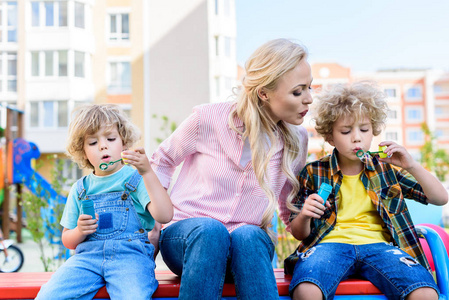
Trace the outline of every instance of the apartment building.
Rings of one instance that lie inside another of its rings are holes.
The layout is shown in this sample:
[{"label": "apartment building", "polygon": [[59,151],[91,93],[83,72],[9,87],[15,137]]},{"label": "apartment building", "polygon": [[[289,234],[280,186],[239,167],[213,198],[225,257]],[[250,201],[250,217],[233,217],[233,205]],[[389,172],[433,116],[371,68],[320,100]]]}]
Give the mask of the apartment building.
[{"label": "apartment building", "polygon": [[[420,125],[425,122],[436,137],[437,147],[444,149],[449,152],[449,74],[439,70],[414,70],[410,69],[392,70],[383,70],[375,72],[353,73],[350,69],[334,63],[317,63],[312,65],[312,73],[314,80],[313,87],[318,94],[321,89],[336,83],[345,83],[363,80],[369,80],[376,81],[386,94],[389,108],[387,124],[380,136],[374,139],[371,150],[375,150],[377,144],[382,140],[393,140],[406,147],[415,159],[420,159],[420,149],[425,142],[425,137]],[[308,129],[310,137],[309,152],[317,154],[324,150],[329,151],[331,147],[316,134],[309,116],[304,123]],[[313,114],[313,104],[311,114]]]},{"label": "apartment building", "polygon": [[[120,105],[129,115],[142,132],[142,145],[150,152],[157,147],[156,138],[165,138],[160,131],[162,115],[178,124],[190,114],[193,106],[204,103],[228,100],[236,81],[237,69],[235,49],[236,26],[234,0],[168,0],[164,1],[146,0],[54,0],[0,1],[0,103],[16,107],[25,112],[25,139],[35,142],[42,154],[41,159],[44,163],[44,174],[47,159],[65,159],[64,153],[70,114],[74,108],[85,103],[114,103]],[[79,178],[80,171],[75,168],[67,177]],[[70,163],[67,159],[67,170]]]}]

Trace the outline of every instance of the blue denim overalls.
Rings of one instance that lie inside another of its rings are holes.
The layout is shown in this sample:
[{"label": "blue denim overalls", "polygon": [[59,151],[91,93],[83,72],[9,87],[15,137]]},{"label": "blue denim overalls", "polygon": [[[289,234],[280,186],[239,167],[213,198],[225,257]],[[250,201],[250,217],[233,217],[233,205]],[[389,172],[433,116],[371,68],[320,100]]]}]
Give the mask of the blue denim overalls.
[{"label": "blue denim overalls", "polygon": [[155,264],[153,257],[154,249],[148,239],[147,232],[142,226],[134,206],[130,192],[135,192],[141,177],[136,170],[124,187],[124,191],[92,195],[87,195],[83,185],[84,176],[76,183],[80,202],[90,198],[94,203],[95,211],[99,216],[97,231],[89,236],[76,247],[76,254],[68,259],[51,278],[49,282],[43,286],[36,299],[92,299],[100,287],[105,285],[111,299],[150,299],[158,285],[154,274]]}]

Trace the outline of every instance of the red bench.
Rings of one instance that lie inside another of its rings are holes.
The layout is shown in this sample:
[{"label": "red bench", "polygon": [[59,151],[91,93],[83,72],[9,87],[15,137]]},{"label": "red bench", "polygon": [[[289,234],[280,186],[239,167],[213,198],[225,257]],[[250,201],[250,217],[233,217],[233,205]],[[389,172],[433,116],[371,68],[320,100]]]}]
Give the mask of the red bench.
[{"label": "red bench", "polygon": [[[41,286],[48,281],[52,274],[49,272],[43,272],[33,273],[0,273],[0,299],[34,299],[39,291]],[[179,292],[180,284],[179,278],[170,271],[156,271],[156,277],[159,282],[159,286],[153,297],[156,298],[176,298]],[[379,290],[369,282],[362,280],[351,279],[343,282],[338,286],[337,295],[382,294]],[[288,290],[291,276],[285,275],[282,269],[274,269],[280,296],[288,296]],[[224,284],[223,296],[231,297],[235,297],[235,288],[233,284]],[[104,286],[97,294],[94,298],[110,298]]]},{"label": "red bench", "polygon": [[[443,229],[437,226],[429,224],[423,224],[418,227],[418,231],[421,237],[426,238],[425,246],[425,251],[428,258],[432,257],[432,264],[434,264],[437,281],[441,293],[442,299],[449,299],[449,259],[448,255],[449,245],[449,236]],[[48,281],[53,273],[38,272],[40,273],[0,273],[0,299],[34,299],[43,284]],[[386,299],[377,288],[368,281],[357,279],[349,279],[340,283],[337,289],[336,294],[338,298],[347,299],[352,295],[353,299],[358,299],[363,294],[365,298],[378,299]],[[154,298],[177,298],[180,286],[180,279],[170,271],[156,271],[156,277],[159,282],[159,286],[154,295]],[[288,292],[291,276],[284,274],[283,269],[274,269],[279,295],[284,299],[288,299]],[[223,296],[228,297],[235,297],[235,288],[233,284],[224,284]],[[94,298],[110,298],[104,286],[97,294]]]}]

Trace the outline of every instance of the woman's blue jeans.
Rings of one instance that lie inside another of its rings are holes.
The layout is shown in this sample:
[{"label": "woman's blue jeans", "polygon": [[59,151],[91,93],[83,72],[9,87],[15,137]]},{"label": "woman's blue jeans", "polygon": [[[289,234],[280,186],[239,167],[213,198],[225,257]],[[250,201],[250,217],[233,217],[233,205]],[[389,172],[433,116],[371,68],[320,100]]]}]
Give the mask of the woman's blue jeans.
[{"label": "woman's blue jeans", "polygon": [[179,298],[183,300],[190,299],[194,300],[203,299],[221,299],[222,292],[226,274],[232,275],[235,285],[238,299],[279,299],[275,277],[271,263],[274,253],[274,245],[265,231],[255,225],[244,225],[229,233],[223,224],[215,219],[207,218],[192,218],[176,222],[162,231],[159,243],[162,256],[170,270],[181,277],[181,284]]}]

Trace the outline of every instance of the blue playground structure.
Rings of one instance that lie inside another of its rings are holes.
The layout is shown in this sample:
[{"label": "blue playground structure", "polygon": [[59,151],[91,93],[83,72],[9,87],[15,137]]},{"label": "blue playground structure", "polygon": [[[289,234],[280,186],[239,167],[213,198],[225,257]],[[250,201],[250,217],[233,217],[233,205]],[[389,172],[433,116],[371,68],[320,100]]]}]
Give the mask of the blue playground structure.
[{"label": "blue playground structure", "polygon": [[[45,224],[47,220],[52,223],[56,222],[54,212],[56,205],[61,204],[65,204],[67,199],[66,197],[58,194],[47,180],[32,168],[31,161],[40,157],[40,151],[36,145],[21,138],[18,138],[13,141],[12,152],[12,162],[9,163],[12,165],[12,174],[10,174],[10,183],[17,184],[23,184],[34,194],[38,197],[45,198],[49,206],[40,210]],[[46,224],[46,236],[51,243],[62,245],[61,236],[61,230],[56,230]],[[69,257],[69,251],[61,246],[61,249],[65,249],[63,256]],[[51,239],[49,233],[50,233],[52,237]]]}]

